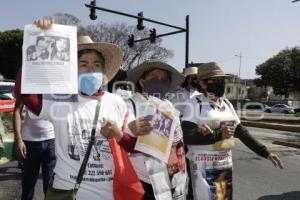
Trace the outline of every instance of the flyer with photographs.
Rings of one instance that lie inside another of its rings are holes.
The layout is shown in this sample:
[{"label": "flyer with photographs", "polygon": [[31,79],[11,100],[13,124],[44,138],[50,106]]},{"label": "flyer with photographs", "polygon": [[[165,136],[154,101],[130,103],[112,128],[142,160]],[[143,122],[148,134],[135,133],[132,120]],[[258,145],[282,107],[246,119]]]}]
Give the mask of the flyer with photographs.
[{"label": "flyer with photographs", "polygon": [[147,104],[145,107],[144,112],[141,116],[145,116],[149,117],[151,125],[153,129],[150,134],[143,136],[138,137],[137,144],[136,142],[135,150],[151,155],[164,162],[167,163],[168,161],[173,139],[174,138],[175,124],[174,119],[177,114],[179,117],[179,112],[175,110],[170,102],[163,101],[157,98],[153,97],[149,97]]},{"label": "flyer with photographs", "polygon": [[25,25],[24,30],[23,46],[22,55],[23,55],[22,62],[22,82],[21,93],[24,94],[32,93],[39,94],[74,94],[78,93],[78,87],[77,78],[78,74],[77,61],[77,28],[74,26],[69,26],[54,24],[49,30],[42,30],[32,24],[30,25]]},{"label": "flyer with photographs", "polygon": [[207,200],[228,199],[232,199],[232,155],[231,151],[203,151],[199,152],[190,152],[188,156],[189,156],[190,164],[191,177],[193,188],[193,194],[195,200]]}]

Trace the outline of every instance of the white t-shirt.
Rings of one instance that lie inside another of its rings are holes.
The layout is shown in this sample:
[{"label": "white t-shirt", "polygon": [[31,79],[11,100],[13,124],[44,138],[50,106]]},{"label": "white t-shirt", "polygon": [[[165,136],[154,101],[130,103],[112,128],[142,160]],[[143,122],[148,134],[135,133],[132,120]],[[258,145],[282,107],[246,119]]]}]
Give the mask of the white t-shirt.
[{"label": "white t-shirt", "polygon": [[[92,128],[96,108],[97,100],[83,97],[78,94],[66,100],[55,100],[48,98],[43,98],[43,106],[39,118],[45,119],[49,119],[53,124],[56,136],[55,140],[57,160],[56,165],[54,170],[55,174],[53,188],[69,190],[74,188],[79,169],[84,158]],[[104,117],[115,121],[120,129],[123,124],[127,110],[127,107],[122,98],[114,94],[105,92],[101,99],[101,104],[96,133],[96,142],[92,149],[86,169],[86,173],[80,186],[77,197],[78,200],[90,200],[94,199],[113,200],[113,190],[114,164],[112,155],[108,140],[100,133],[101,123]]]},{"label": "white t-shirt", "polygon": [[54,133],[54,129],[52,123],[46,120],[39,120],[30,118],[30,117],[28,114],[28,110],[26,110],[26,115],[24,121],[21,126],[21,131],[22,139],[26,141],[42,141],[52,139],[55,137]]},{"label": "white t-shirt", "polygon": [[[151,156],[143,153],[132,153],[134,154],[130,154],[130,159],[135,170],[140,180],[143,180],[141,181],[151,184],[150,179],[145,165],[145,161],[151,159],[156,159]],[[139,93],[135,93],[132,97],[133,102],[134,101],[137,113],[136,111],[136,116],[134,117],[138,118],[141,117],[141,112],[137,111],[143,107],[147,101],[147,99]],[[178,143],[183,137],[179,117],[175,118],[176,122],[173,143]],[[171,102],[167,101],[169,100],[163,100],[166,101],[172,106]],[[130,133],[130,130],[126,132]],[[141,106],[139,109],[139,105]]]}]

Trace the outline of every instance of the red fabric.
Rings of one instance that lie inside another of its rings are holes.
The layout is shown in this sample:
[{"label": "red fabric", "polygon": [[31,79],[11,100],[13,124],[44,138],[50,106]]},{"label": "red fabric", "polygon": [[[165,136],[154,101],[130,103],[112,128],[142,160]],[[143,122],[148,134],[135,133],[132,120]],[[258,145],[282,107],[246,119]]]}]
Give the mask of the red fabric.
[{"label": "red fabric", "polygon": [[118,142],[119,145],[123,147],[126,151],[131,153],[135,152],[134,148],[137,140],[137,138],[130,136],[128,133],[124,132],[126,126],[128,121],[129,113],[130,112],[126,112],[123,123],[122,128],[123,135],[122,139]]},{"label": "red fabric", "polygon": [[124,149],[119,146],[114,138],[110,138],[112,139],[109,139],[109,143],[113,156],[115,167],[115,171],[113,187],[114,195],[114,200],[141,200],[143,196],[144,192],[144,190],[142,185],[129,159],[127,154]]},{"label": "red fabric", "polygon": [[21,96],[21,78],[22,72],[21,67],[17,74],[15,84],[14,92],[17,98],[21,100],[27,108],[29,108],[34,114],[39,115],[42,109],[42,95],[34,94],[22,94]]},{"label": "red fabric", "polygon": [[123,136],[121,140],[117,143],[121,146],[128,152],[131,153],[135,153],[138,152],[134,150],[135,145],[137,140],[137,138],[130,136],[128,133],[124,132],[123,131]]}]

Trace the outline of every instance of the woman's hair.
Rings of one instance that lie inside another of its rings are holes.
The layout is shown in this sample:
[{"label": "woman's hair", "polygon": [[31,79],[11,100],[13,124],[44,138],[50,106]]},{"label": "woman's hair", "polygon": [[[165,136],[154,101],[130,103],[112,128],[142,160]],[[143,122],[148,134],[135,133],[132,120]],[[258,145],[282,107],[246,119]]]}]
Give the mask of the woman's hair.
[{"label": "woman's hair", "polygon": [[143,73],[135,84],[135,89],[137,92],[141,92],[142,90],[142,88],[139,82],[140,79],[145,79],[145,78],[147,75],[148,74],[153,71],[157,69],[159,69],[167,72],[168,78],[170,81],[170,82],[172,81],[172,77],[170,72],[166,70],[158,68],[156,68],[148,70]]},{"label": "woman's hair", "polygon": [[126,72],[127,71],[122,70],[121,68],[111,81],[107,84],[107,88],[109,92],[112,92],[113,88],[113,84],[118,81],[125,81],[127,77]]},{"label": "woman's hair", "polygon": [[83,54],[90,53],[95,53],[98,57],[102,66],[104,66],[105,69],[105,59],[102,53],[94,49],[84,49],[79,51],[78,52],[78,60]]},{"label": "woman's hair", "polygon": [[188,77],[187,75],[184,81],[181,85],[182,88],[186,88],[188,86],[189,82],[189,76],[190,78],[189,74]]}]

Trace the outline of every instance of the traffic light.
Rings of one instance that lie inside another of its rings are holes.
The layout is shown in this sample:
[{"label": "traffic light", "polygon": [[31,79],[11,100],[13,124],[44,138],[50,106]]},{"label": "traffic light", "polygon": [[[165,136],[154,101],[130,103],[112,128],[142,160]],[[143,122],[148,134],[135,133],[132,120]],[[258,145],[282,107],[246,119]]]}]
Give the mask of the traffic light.
[{"label": "traffic light", "polygon": [[155,43],[156,39],[156,29],[154,28],[152,29],[150,29],[150,35],[149,33],[150,38],[150,42],[153,43]]},{"label": "traffic light", "polygon": [[128,43],[129,47],[133,47],[134,45],[134,35],[132,34],[130,35],[128,35]]},{"label": "traffic light", "polygon": [[[96,20],[97,18],[96,12],[95,8],[90,8],[90,15],[89,16],[91,20]],[[92,6],[96,6],[96,0],[92,0],[94,1],[91,1],[90,5]]]},{"label": "traffic light", "polygon": [[[144,30],[145,26],[144,28],[143,21],[143,19],[138,18],[137,23],[137,29],[140,30]],[[143,12],[139,12],[138,15],[139,17],[143,17]]]}]

